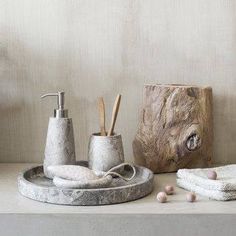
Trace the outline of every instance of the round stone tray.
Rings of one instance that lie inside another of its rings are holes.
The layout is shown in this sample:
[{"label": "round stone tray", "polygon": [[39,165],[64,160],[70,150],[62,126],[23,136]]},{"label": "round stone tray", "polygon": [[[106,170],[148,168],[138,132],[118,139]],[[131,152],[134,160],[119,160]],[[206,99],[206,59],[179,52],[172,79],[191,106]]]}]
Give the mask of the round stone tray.
[{"label": "round stone tray", "polygon": [[[56,187],[53,183],[51,179],[46,178],[43,173],[43,166],[37,166],[28,169],[21,173],[18,177],[18,187],[19,191],[22,195],[31,199],[43,202],[51,203],[55,204],[72,205],[100,205],[113,204],[131,201],[141,198],[147,195],[152,192],[153,186],[153,173],[149,169],[135,165],[137,173],[133,180],[127,182],[119,178],[114,178],[110,186],[105,188],[93,189],[65,189]],[[125,169],[125,175],[129,176],[132,174],[130,169]],[[86,166],[86,162],[82,162],[79,164]]]}]

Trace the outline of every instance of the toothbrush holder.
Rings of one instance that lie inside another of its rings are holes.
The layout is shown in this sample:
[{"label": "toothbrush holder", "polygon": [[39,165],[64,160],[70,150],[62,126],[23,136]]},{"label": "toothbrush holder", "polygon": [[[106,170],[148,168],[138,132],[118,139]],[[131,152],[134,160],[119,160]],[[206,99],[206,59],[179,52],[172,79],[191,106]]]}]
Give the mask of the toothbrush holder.
[{"label": "toothbrush holder", "polygon": [[115,134],[111,136],[101,136],[100,133],[95,133],[90,136],[90,137],[88,149],[88,156],[89,168],[95,171],[100,171],[105,172],[112,168],[113,167],[118,165],[124,162],[124,153],[123,149],[122,136],[119,134]]}]

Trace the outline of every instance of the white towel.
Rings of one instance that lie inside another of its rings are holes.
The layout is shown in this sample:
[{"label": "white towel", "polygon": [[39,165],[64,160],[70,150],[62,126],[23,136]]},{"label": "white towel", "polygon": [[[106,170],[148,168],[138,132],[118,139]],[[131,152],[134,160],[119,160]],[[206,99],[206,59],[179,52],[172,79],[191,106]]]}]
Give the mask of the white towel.
[{"label": "white towel", "polygon": [[205,189],[199,186],[182,179],[177,179],[177,185],[182,188],[186,189],[186,190],[194,192],[200,195],[208,197],[211,199],[222,201],[225,201],[232,200],[236,199],[236,191],[225,191],[211,190]]},{"label": "white towel", "polygon": [[[228,165],[220,167],[213,168],[197,169],[180,169],[177,173],[177,185],[190,191],[193,191],[201,195],[217,200],[231,200],[236,199],[236,164],[232,165]],[[208,179],[207,174],[209,170],[214,170],[217,174],[217,180],[212,180]]]}]

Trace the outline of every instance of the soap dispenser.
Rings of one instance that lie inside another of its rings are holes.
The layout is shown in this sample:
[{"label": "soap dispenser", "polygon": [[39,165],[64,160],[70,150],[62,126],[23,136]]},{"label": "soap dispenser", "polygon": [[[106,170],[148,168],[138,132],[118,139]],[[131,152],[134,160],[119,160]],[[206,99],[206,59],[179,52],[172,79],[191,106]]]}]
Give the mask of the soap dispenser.
[{"label": "soap dispenser", "polygon": [[75,152],[74,136],[72,119],[68,117],[68,110],[64,109],[65,99],[65,92],[58,92],[56,93],[49,93],[40,97],[43,98],[50,96],[57,96],[57,102],[58,108],[54,110],[54,116],[49,118],[48,130],[47,134],[45,152],[45,157],[43,167],[45,176],[49,178],[54,178],[47,169],[48,166],[56,165],[60,165],[75,164],[76,161]]}]

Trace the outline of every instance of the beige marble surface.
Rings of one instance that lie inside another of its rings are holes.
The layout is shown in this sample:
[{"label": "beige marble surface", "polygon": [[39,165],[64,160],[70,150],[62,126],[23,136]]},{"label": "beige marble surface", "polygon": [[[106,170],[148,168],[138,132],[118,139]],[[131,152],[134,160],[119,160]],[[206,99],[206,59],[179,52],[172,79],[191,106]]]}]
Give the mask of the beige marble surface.
[{"label": "beige marble surface", "polygon": [[104,0],[20,0],[0,0],[0,162],[42,162],[48,122],[48,117],[52,115],[56,104],[54,99],[40,101],[40,95],[49,92],[55,92],[59,90],[66,90],[66,106],[69,110],[69,116],[73,118],[75,133],[77,159],[86,159],[89,134],[99,130],[99,123],[97,107],[97,96],[104,96],[107,109],[107,128],[110,123],[112,105],[118,92],[122,94],[122,99],[116,127],[116,131],[122,134],[126,159],[131,162],[133,156],[131,143],[136,132],[139,112],[141,107],[142,91],[143,84],[158,83],[182,83],[213,86],[214,96],[215,140],[214,160],[218,162],[231,163],[235,162],[236,147],[235,143],[236,131],[236,97],[235,93],[236,83],[235,75],[236,71],[236,0]]},{"label": "beige marble surface", "polygon": [[103,206],[64,206],[48,204],[35,201],[25,198],[18,193],[17,186],[17,174],[25,168],[30,166],[32,164],[0,164],[0,214],[5,213],[14,213],[37,214],[90,214],[94,215],[99,214],[101,215],[106,214],[117,214],[124,215],[135,214],[133,215],[142,214],[146,215],[171,214],[236,214],[236,201],[224,202],[213,201],[203,197],[197,196],[198,201],[195,203],[189,203],[185,201],[185,191],[179,188],[176,188],[176,194],[168,198],[169,202],[164,204],[161,204],[156,201],[156,195],[158,191],[162,190],[165,184],[171,184],[175,185],[175,173],[171,174],[163,174],[155,175],[155,187],[153,193],[142,199],[127,203]]}]

